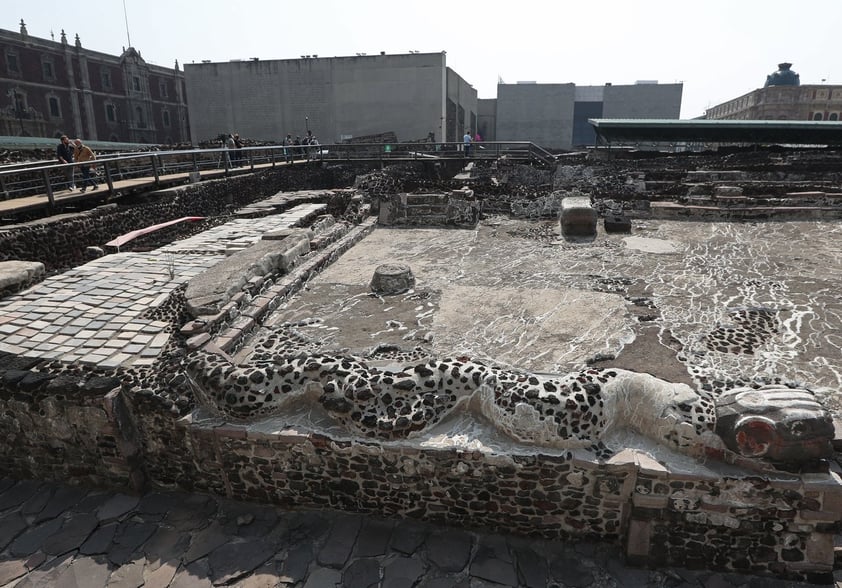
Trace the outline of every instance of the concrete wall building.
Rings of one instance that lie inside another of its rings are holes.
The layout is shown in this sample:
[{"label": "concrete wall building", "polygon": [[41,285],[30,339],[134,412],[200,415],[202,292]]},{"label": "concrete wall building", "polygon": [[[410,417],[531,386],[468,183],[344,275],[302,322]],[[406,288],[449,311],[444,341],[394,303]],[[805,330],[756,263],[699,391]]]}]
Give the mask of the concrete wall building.
[{"label": "concrete wall building", "polygon": [[221,134],[235,132],[246,138],[279,142],[288,134],[304,136],[308,129],[324,144],[365,136],[394,132],[400,141],[423,140],[433,133],[436,141],[455,140],[477,122],[477,91],[446,65],[446,54],[442,52],[321,58],[315,55],[291,60],[254,60],[213,63],[185,64],[185,75],[193,143],[216,138]]},{"label": "concrete wall building", "polygon": [[721,120],[789,120],[834,121],[842,120],[842,86],[819,84],[801,85],[799,76],[790,69],[791,63],[781,63],[777,71],[767,77],[767,81],[764,87],[753,90],[741,96],[707,109],[703,118]]},{"label": "concrete wall building", "polygon": [[[595,135],[588,118],[624,118],[679,119],[683,84],[659,84],[655,82],[641,82],[631,85],[577,86],[573,84],[540,84],[529,82],[520,82],[516,84],[498,84],[496,106],[483,104],[483,112],[496,112],[494,137],[499,141],[532,141],[546,148],[564,150],[595,144]],[[491,115],[485,115],[480,124],[491,125]]]},{"label": "concrete wall building", "polygon": [[60,41],[30,37],[22,20],[19,33],[0,29],[0,135],[42,137],[55,137],[65,134],[90,140],[161,144],[175,144],[189,141],[189,127],[183,74],[176,63],[174,68],[166,68],[146,63],[136,49],[129,47],[119,57],[82,48],[78,34],[73,45],[68,42],[65,32],[61,32]]},{"label": "concrete wall building", "polygon": [[516,83],[518,84],[497,84],[497,104],[496,137],[498,141],[530,141],[549,148],[560,148],[571,144],[572,138],[575,84],[560,84]]}]

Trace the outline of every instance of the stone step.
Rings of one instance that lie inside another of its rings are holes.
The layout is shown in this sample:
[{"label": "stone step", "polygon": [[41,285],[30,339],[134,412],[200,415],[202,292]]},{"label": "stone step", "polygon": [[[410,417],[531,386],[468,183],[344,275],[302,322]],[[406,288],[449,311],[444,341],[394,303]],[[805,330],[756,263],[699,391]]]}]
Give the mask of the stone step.
[{"label": "stone step", "polygon": [[651,202],[650,209],[652,218],[665,219],[679,219],[684,218],[718,220],[751,219],[805,220],[810,219],[842,219],[842,207],[826,206],[791,206],[745,205],[735,204],[719,206],[713,203],[709,205],[698,205],[681,204],[673,202]]}]

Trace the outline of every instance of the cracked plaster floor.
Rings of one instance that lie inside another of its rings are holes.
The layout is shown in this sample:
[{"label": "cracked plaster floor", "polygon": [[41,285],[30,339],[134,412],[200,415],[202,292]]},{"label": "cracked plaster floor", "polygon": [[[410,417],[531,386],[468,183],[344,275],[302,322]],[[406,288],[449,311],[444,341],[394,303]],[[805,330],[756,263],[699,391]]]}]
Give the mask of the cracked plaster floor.
[{"label": "cracked plaster floor", "polygon": [[[435,356],[462,355],[533,371],[563,373],[583,367],[587,361],[650,373],[669,380],[721,388],[744,382],[779,379],[812,387],[833,410],[841,406],[835,394],[842,379],[842,286],[841,225],[831,222],[718,223],[656,220],[634,220],[632,234],[599,234],[593,241],[571,242],[560,239],[556,222],[534,223],[495,217],[482,221],[476,230],[378,228],[307,284],[307,288],[278,309],[252,339],[252,344],[268,333],[288,326],[320,343],[323,349],[346,349],[357,354],[384,343],[410,348],[420,346]],[[376,267],[384,262],[409,264],[416,278],[415,288],[404,294],[379,298],[370,294],[369,283]],[[735,331],[749,338],[752,346],[741,351],[739,341],[725,352],[717,350],[717,336],[731,336]],[[747,322],[740,317],[748,309],[758,309],[768,323]]]}]

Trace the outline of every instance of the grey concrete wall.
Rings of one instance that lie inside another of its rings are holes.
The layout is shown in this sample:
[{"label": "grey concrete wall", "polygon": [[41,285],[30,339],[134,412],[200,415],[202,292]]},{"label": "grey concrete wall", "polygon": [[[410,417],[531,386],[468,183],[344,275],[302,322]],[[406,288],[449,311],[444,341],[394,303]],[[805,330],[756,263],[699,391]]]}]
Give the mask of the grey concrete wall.
[{"label": "grey concrete wall", "polygon": [[492,99],[478,99],[478,119],[477,126],[483,140],[488,141],[496,141],[497,109],[497,98]]},{"label": "grey concrete wall", "polygon": [[496,141],[531,141],[546,148],[557,149],[569,149],[572,141],[575,84],[497,84],[497,114]]},{"label": "grey concrete wall", "polygon": [[683,84],[653,84],[613,85],[604,87],[604,95],[603,118],[638,118],[661,119],[680,119],[680,113]]},{"label": "grey concrete wall", "polygon": [[466,129],[470,129],[473,136],[477,117],[477,91],[464,79],[451,69],[447,67],[447,79],[446,86],[447,90],[446,99],[448,106],[448,111],[446,115],[447,123],[447,132],[443,135],[436,134],[438,140],[454,141],[461,142]]},{"label": "grey concrete wall", "polygon": [[193,143],[213,138],[224,132],[237,132],[245,138],[280,141],[287,133],[304,136],[308,126],[323,144],[335,142],[346,136],[358,136],[394,131],[400,140],[422,139],[441,125],[445,59],[444,53],[428,54],[385,55],[262,61],[250,61],[185,65],[185,76],[191,121],[196,120],[191,133]]}]

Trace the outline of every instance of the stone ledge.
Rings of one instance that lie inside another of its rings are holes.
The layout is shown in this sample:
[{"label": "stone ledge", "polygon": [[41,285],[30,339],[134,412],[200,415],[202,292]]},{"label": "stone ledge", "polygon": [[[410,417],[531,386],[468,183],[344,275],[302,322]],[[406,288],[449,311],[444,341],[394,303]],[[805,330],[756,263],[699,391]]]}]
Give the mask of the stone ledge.
[{"label": "stone ledge", "polygon": [[300,256],[309,252],[309,239],[304,234],[286,236],[282,241],[262,240],[244,249],[233,254],[192,279],[188,284],[185,294],[187,309],[193,317],[216,314],[233,298],[242,291],[252,278],[288,272]]},{"label": "stone ledge", "polygon": [[45,275],[45,266],[42,262],[12,260],[0,262],[0,296],[20,291],[44,279]]}]

